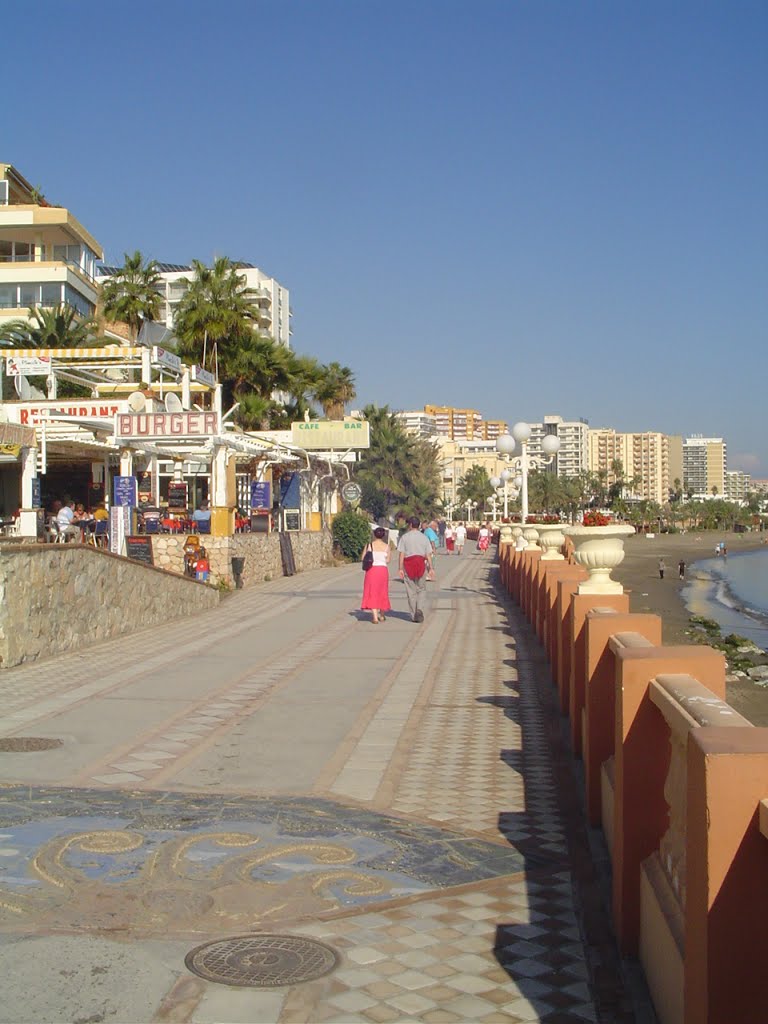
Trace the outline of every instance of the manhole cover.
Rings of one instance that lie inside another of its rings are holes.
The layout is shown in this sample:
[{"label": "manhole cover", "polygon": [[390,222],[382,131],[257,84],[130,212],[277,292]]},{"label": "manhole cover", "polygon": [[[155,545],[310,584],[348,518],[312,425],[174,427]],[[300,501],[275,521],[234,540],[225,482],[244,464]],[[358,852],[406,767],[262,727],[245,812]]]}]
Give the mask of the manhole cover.
[{"label": "manhole cover", "polygon": [[185,964],[190,971],[210,981],[235,986],[270,987],[286,986],[314,980],[331,972],[339,964],[339,957],[334,949],[318,941],[290,935],[263,934],[243,936],[219,940],[199,946],[186,955]]},{"label": "manhole cover", "polygon": [[63,740],[52,738],[30,737],[9,737],[7,738],[0,738],[0,752],[28,752],[52,749],[59,747],[63,745]]}]

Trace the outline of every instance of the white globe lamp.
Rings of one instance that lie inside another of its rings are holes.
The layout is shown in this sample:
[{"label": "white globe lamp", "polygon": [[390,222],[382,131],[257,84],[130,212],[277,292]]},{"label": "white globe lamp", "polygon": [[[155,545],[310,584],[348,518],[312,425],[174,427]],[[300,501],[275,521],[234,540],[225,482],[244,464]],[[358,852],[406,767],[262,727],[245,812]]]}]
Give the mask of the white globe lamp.
[{"label": "white globe lamp", "polygon": [[503,455],[511,455],[516,446],[515,438],[508,434],[502,434],[496,440],[496,450]]},{"label": "white globe lamp", "polygon": [[501,486],[502,481],[500,477],[494,476],[490,478],[489,482],[492,487],[495,490]]},{"label": "white globe lamp", "polygon": [[548,456],[554,456],[559,451],[560,445],[560,440],[556,435],[548,434],[542,440],[542,451]]},{"label": "white globe lamp", "polygon": [[512,436],[515,441],[521,444],[525,443],[529,438],[532,431],[530,425],[524,421],[520,421],[515,424],[512,429]]}]

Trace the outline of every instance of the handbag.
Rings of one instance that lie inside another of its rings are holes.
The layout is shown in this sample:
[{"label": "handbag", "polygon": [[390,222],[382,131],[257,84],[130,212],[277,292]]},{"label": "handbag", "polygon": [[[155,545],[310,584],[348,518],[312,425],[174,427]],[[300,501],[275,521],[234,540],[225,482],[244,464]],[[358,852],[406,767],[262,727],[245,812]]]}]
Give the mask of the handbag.
[{"label": "handbag", "polygon": [[373,551],[369,548],[365,553],[362,560],[362,571],[367,572],[373,565]]}]

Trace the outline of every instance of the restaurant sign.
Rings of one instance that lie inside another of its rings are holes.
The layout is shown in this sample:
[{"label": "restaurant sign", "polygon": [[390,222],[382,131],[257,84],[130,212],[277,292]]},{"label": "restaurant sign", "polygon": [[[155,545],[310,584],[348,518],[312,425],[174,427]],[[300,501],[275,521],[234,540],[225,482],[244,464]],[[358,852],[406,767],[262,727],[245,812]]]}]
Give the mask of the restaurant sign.
[{"label": "restaurant sign", "polygon": [[22,357],[21,358],[11,357],[6,357],[6,371],[9,376],[48,376],[51,372],[51,361],[50,357],[44,357]]},{"label": "restaurant sign", "polygon": [[292,423],[292,443],[305,449],[329,451],[335,449],[370,448],[369,422],[357,420],[344,421],[304,421]]},{"label": "restaurant sign", "polygon": [[193,365],[191,369],[191,377],[193,381],[205,384],[212,388],[216,386],[216,377],[211,373],[205,370],[201,367],[197,365]]},{"label": "restaurant sign", "polygon": [[137,414],[119,413],[115,418],[115,439],[176,439],[208,437],[219,433],[219,418],[216,412],[191,411],[168,413],[170,412]]}]

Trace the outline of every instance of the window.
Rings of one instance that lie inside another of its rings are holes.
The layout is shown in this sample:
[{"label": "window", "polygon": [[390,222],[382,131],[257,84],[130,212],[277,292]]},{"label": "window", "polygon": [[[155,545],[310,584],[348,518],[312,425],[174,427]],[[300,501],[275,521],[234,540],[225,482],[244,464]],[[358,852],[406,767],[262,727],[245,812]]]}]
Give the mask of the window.
[{"label": "window", "polygon": [[43,307],[54,307],[60,305],[62,301],[62,288],[60,283],[48,283],[41,286],[41,297],[40,302]]}]

